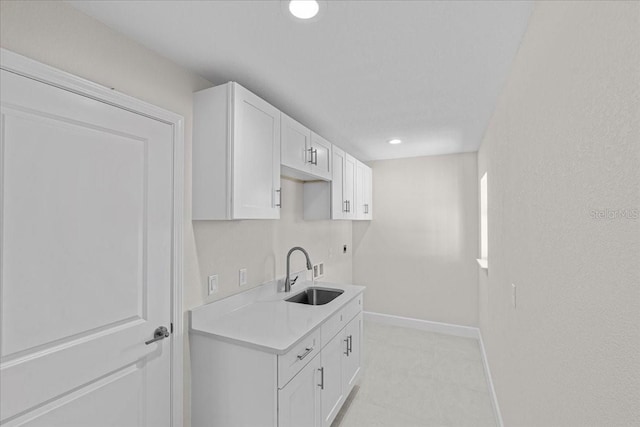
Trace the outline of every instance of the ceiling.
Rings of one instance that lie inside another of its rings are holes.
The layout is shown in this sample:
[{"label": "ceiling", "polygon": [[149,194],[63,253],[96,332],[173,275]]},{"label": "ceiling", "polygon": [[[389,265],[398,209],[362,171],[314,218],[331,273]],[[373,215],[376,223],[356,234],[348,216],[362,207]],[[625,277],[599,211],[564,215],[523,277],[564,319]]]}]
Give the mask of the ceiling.
[{"label": "ceiling", "polygon": [[[321,17],[311,22],[297,21],[286,12],[286,4],[276,1],[71,1],[72,6],[218,85],[230,80],[236,81],[323,136],[363,160],[384,159],[476,151],[487,126],[526,27],[533,3],[525,1],[324,1]],[[391,145],[386,142],[393,138],[403,139],[402,145]]]}]

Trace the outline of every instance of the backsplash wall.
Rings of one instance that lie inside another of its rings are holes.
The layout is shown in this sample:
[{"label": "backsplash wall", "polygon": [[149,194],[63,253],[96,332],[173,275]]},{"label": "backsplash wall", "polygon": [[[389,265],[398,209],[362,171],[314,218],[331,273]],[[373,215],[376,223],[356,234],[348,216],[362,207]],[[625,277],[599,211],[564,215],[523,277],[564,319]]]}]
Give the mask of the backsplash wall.
[{"label": "backsplash wall", "polygon": [[[235,294],[285,275],[287,251],[294,246],[302,246],[307,250],[313,263],[325,262],[325,277],[320,280],[352,283],[352,221],[304,221],[302,217],[303,213],[303,183],[286,178],[281,178],[283,207],[280,220],[201,221],[194,221],[193,225],[200,282],[201,287],[189,287],[190,294],[185,296],[185,307],[190,308]],[[297,252],[291,255],[291,272],[305,270],[304,256]],[[207,295],[207,277],[211,274],[218,274],[219,292],[212,295]],[[240,287],[238,277],[240,268],[247,268],[247,285]],[[343,247],[346,243],[348,252],[343,253]]]}]

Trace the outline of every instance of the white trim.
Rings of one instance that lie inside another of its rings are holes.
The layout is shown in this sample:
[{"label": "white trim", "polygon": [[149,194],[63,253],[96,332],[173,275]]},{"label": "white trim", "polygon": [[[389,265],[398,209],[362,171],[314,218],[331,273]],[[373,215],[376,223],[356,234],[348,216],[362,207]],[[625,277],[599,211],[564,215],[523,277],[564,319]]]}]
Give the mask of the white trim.
[{"label": "white trim", "polygon": [[364,316],[365,320],[397,326],[406,327],[423,330],[450,335],[478,339],[479,335],[478,328],[452,324],[424,320],[371,312],[364,311]]},{"label": "white trim", "polygon": [[179,427],[183,425],[183,311],[182,306],[183,284],[183,265],[184,157],[184,117],[111,89],[41,63],[0,47],[0,67],[5,70],[66,90],[169,124],[173,127],[174,142],[173,165],[173,218],[172,251],[172,296],[171,319],[174,329],[171,339],[171,405],[172,427]]},{"label": "white trim", "polygon": [[486,259],[476,259],[480,267],[481,268],[487,270],[488,270],[488,260]]},{"label": "white trim", "polygon": [[496,392],[494,386],[486,352],[481,332],[478,332],[478,337],[482,355],[483,364],[489,388],[493,410],[499,427],[504,427],[503,421],[501,415]]}]

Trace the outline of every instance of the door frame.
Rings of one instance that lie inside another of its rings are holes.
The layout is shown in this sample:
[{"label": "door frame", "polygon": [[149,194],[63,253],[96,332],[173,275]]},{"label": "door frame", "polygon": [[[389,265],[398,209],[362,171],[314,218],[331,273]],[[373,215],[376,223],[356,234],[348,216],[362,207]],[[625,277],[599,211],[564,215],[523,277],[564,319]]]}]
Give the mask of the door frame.
[{"label": "door frame", "polygon": [[171,398],[171,426],[176,427],[183,426],[183,349],[184,345],[183,322],[183,263],[184,193],[184,118],[177,114],[100,85],[18,54],[0,47],[0,69],[57,87],[138,114],[154,119],[172,126],[173,132],[173,166],[172,175],[173,187],[172,192],[173,206],[172,219],[171,311],[172,333],[170,338],[171,360],[170,386]]}]

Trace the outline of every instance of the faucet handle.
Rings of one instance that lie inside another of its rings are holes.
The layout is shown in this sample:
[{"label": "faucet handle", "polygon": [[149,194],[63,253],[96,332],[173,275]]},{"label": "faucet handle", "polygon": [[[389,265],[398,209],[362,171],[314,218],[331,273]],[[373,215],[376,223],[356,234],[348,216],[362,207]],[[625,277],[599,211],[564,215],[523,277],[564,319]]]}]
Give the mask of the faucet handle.
[{"label": "faucet handle", "polygon": [[294,279],[290,280],[290,285],[294,285],[299,276],[296,276]]}]

